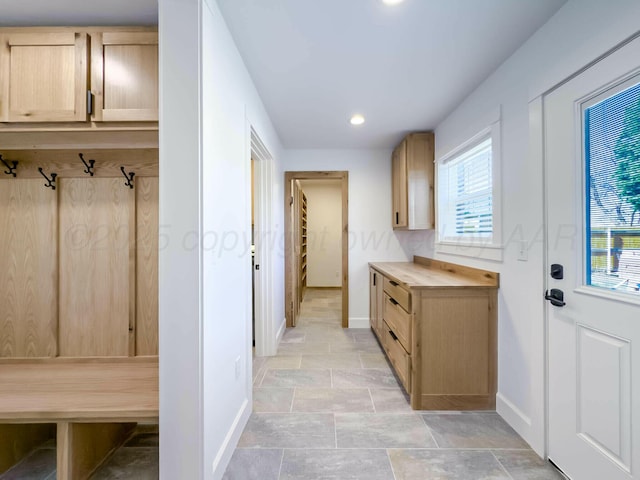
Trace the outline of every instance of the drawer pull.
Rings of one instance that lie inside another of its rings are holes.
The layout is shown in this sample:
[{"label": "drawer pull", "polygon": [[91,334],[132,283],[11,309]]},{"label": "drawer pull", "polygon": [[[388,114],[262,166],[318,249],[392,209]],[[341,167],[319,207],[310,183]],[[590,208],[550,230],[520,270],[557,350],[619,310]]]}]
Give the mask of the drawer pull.
[{"label": "drawer pull", "polygon": [[389,330],[389,331],[390,336],[395,340],[393,341],[398,341],[398,338],[393,331]]},{"label": "drawer pull", "polygon": [[389,282],[392,286],[397,287],[399,284],[396,282],[392,280],[389,281]]},{"label": "drawer pull", "polygon": [[389,302],[394,305],[398,305],[399,303],[394,299],[390,297],[389,298]]}]

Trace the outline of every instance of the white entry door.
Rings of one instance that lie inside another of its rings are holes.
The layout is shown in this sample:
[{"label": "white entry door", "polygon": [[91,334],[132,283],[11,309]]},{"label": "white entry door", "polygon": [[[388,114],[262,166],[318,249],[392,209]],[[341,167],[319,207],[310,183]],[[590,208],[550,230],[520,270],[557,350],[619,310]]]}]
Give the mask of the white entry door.
[{"label": "white entry door", "polygon": [[635,39],[544,97],[543,105],[545,145],[548,280],[549,362],[549,457],[573,480],[607,480],[640,479],[640,39]]}]

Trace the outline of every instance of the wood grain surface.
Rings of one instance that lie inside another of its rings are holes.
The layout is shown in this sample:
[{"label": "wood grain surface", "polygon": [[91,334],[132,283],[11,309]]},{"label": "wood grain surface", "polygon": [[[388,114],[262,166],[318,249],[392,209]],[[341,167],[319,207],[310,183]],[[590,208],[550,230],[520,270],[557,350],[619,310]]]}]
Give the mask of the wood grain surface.
[{"label": "wood grain surface", "polygon": [[158,212],[159,190],[158,178],[141,178],[137,180],[136,191],[136,295],[135,299],[136,309],[136,355],[158,355],[158,251],[159,219]]},{"label": "wood grain surface", "polygon": [[60,290],[59,355],[64,356],[129,356],[129,314],[130,304],[129,289],[134,287],[130,284],[130,240],[130,218],[133,214],[131,198],[136,192],[126,187],[120,179],[61,179],[60,184],[59,226],[60,230]]},{"label": "wood grain surface", "polygon": [[109,359],[94,361],[79,358],[74,361],[62,361],[55,359],[48,361],[28,361],[10,365],[0,364],[0,423],[29,422],[55,422],[64,420],[77,422],[90,421],[99,422],[158,421],[158,360],[145,358]]},{"label": "wood grain surface", "polygon": [[40,180],[0,180],[0,270],[0,357],[43,357],[56,356],[57,316],[57,191],[45,188]]}]

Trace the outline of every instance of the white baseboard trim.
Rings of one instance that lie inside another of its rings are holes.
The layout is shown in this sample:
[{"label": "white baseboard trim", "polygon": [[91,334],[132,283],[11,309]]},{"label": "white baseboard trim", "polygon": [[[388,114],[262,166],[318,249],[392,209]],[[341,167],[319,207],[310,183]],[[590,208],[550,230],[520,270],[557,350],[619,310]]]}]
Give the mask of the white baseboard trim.
[{"label": "white baseboard trim", "polygon": [[281,324],[276,335],[276,340],[275,344],[276,346],[276,350],[280,343],[286,329],[286,317],[281,323]]},{"label": "white baseboard trim", "polygon": [[516,406],[501,393],[497,393],[496,398],[496,411],[523,439],[529,443],[529,438],[531,434],[532,423],[530,417],[526,415]]},{"label": "white baseboard trim", "polygon": [[349,328],[370,328],[370,321],[368,317],[366,318],[358,318],[350,317],[349,320]]},{"label": "white baseboard trim", "polygon": [[213,479],[222,479],[228,465],[251,414],[250,401],[245,399],[229,431],[226,436],[224,441],[212,465]]}]

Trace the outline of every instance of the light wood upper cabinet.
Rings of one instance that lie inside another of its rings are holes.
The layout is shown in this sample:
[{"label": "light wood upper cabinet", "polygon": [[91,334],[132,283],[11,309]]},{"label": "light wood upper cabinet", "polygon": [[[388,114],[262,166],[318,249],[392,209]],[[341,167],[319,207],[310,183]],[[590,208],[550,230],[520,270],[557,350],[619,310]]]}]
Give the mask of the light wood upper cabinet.
[{"label": "light wood upper cabinet", "polygon": [[92,121],[158,121],[158,32],[146,32],[106,31],[91,35],[92,64],[91,88],[95,103],[92,114]]},{"label": "light wood upper cabinet", "polygon": [[392,161],[392,224],[394,229],[417,230],[434,228],[434,136],[432,132],[409,134],[393,152]]},{"label": "light wood upper cabinet", "polygon": [[88,64],[87,34],[70,31],[60,31],[49,33],[0,33],[0,122],[74,122],[87,120],[86,96],[87,86]]}]

